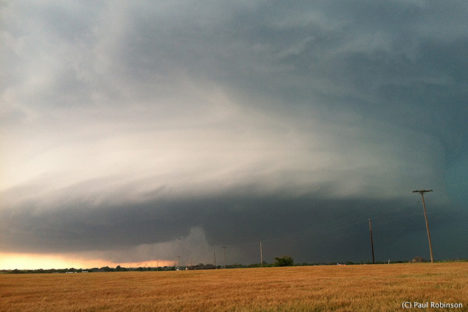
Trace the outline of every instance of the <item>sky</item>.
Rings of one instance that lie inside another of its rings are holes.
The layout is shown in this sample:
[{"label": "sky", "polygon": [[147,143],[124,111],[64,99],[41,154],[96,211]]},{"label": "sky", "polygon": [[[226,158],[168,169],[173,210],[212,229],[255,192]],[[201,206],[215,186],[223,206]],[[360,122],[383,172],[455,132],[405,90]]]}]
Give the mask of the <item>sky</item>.
[{"label": "sky", "polygon": [[439,2],[435,1],[209,1],[19,1],[0,1],[0,251],[0,268],[75,267],[103,264],[164,263],[213,263],[215,252],[221,264],[225,246],[227,263],[259,263],[259,241],[263,241],[264,259],[271,263],[276,256],[290,255],[298,262],[370,261],[368,218],[373,220],[375,251],[377,261],[408,260],[416,256],[429,257],[422,202],[413,189],[428,188],[435,191],[425,195],[435,259],[468,258],[468,181],[468,122],[468,3],[464,1]]}]

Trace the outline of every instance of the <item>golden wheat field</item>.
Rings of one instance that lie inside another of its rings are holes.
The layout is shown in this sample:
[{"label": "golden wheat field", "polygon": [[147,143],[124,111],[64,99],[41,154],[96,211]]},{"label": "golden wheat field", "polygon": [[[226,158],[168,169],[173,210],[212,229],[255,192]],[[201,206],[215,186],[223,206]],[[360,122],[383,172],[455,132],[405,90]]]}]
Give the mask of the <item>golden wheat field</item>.
[{"label": "golden wheat field", "polygon": [[[468,263],[440,263],[436,264],[401,264],[379,265],[325,266],[212,270],[198,271],[138,272],[87,273],[67,274],[0,274],[0,311],[7,311],[394,311],[403,310],[402,306],[403,302],[435,302],[462,303],[464,307],[460,309],[443,309],[447,311],[468,311]],[[442,311],[428,307],[425,311]]]}]

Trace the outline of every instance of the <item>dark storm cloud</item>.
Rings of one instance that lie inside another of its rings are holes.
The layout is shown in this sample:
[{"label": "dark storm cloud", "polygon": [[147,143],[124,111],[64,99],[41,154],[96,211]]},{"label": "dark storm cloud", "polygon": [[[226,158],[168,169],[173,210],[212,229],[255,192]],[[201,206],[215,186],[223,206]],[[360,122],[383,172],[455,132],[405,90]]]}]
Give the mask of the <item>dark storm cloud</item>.
[{"label": "dark storm cloud", "polygon": [[158,7],[132,10],[132,24],[118,48],[117,56],[132,79],[145,79],[180,68],[189,75],[219,81],[241,93],[260,94],[268,99],[268,109],[292,111],[310,106],[318,107],[331,112],[345,110],[355,112],[367,118],[426,133],[436,138],[446,147],[449,159],[453,150],[466,150],[465,127],[468,61],[465,56],[468,46],[465,17],[468,10],[463,2],[456,2],[449,6],[428,2],[417,2],[376,3],[363,1],[355,3],[276,3],[229,6],[219,4],[201,9],[192,4],[181,8],[176,6],[168,9],[172,14],[160,16]]},{"label": "dark storm cloud", "polygon": [[[67,207],[39,214],[31,213],[31,206],[11,211],[2,211],[2,228],[6,229],[1,238],[2,249],[32,252],[75,252],[91,250],[119,250],[142,244],[160,243],[186,237],[192,228],[203,228],[209,246],[227,246],[237,253],[231,255],[231,261],[256,262],[258,240],[263,240],[270,262],[275,255],[291,254],[301,261],[318,261],[343,260],[368,261],[368,240],[367,217],[372,216],[373,220],[378,259],[408,259],[414,256],[426,254],[425,229],[420,203],[409,195],[403,200],[325,199],[316,194],[294,198],[271,194],[267,196],[249,196],[243,191],[236,194],[223,194],[207,198],[190,198],[170,201],[154,200],[129,206],[123,205],[108,206],[90,210]],[[431,205],[430,221],[439,257],[460,257],[467,242],[463,219],[454,221],[451,216],[461,212]],[[447,236],[458,235],[457,246],[446,248],[444,240]],[[136,261],[147,260],[134,254],[123,256],[114,252],[114,256]],[[187,246],[186,254],[197,254],[199,246]],[[210,261],[211,250],[198,256],[201,260]],[[150,256],[173,258],[177,255],[169,254],[153,254]],[[86,203],[75,203],[78,207],[90,205]]]},{"label": "dark storm cloud", "polygon": [[[110,249],[173,241],[188,236],[193,228],[202,228],[209,245],[230,245],[238,261],[252,261],[258,239],[263,239],[273,254],[292,254],[304,261],[367,260],[367,217],[375,217],[378,258],[408,258],[425,253],[424,226],[420,208],[408,192],[423,185],[435,188],[430,207],[435,246],[441,249],[438,257],[466,257],[466,230],[467,158],[468,39],[467,4],[461,0],[442,4],[434,1],[356,2],[214,2],[177,1],[169,3],[88,3],[69,5],[50,2],[45,4],[7,3],[3,16],[1,38],[6,44],[0,51],[2,60],[0,121],[10,140],[3,144],[10,172],[2,177],[2,183],[1,236],[2,250],[47,252]],[[446,243],[454,239],[459,243],[452,247]]]}]

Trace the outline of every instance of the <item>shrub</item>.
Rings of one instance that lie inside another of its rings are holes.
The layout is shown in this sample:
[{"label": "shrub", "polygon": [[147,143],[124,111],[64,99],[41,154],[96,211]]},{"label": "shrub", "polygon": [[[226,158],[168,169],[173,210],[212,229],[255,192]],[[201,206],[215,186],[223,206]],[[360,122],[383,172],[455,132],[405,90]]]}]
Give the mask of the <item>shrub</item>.
[{"label": "shrub", "polygon": [[294,265],[294,261],[292,257],[288,256],[285,256],[281,257],[275,257],[275,261],[274,265],[277,266],[290,266]]}]

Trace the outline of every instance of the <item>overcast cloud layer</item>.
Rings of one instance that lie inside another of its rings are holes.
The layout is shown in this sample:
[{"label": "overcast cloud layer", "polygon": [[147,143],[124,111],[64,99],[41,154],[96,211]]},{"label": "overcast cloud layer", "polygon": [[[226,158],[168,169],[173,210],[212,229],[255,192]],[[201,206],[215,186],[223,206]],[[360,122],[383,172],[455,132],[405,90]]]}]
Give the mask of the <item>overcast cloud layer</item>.
[{"label": "overcast cloud layer", "polygon": [[427,246],[421,205],[412,189],[434,188],[427,200],[436,259],[468,257],[468,213],[466,209],[468,162],[467,122],[468,74],[468,5],[464,0],[445,3],[433,1],[320,1],[308,2],[258,1],[181,1],[164,2],[78,1],[2,1],[0,13],[0,249],[7,252],[82,253],[123,262],[173,258],[178,255],[206,262],[212,259],[212,247],[228,246],[231,262],[257,262],[257,242],[264,239],[268,262],[275,256],[288,254],[300,261],[369,260],[367,218],[374,218],[377,259],[384,260],[427,256]]}]

